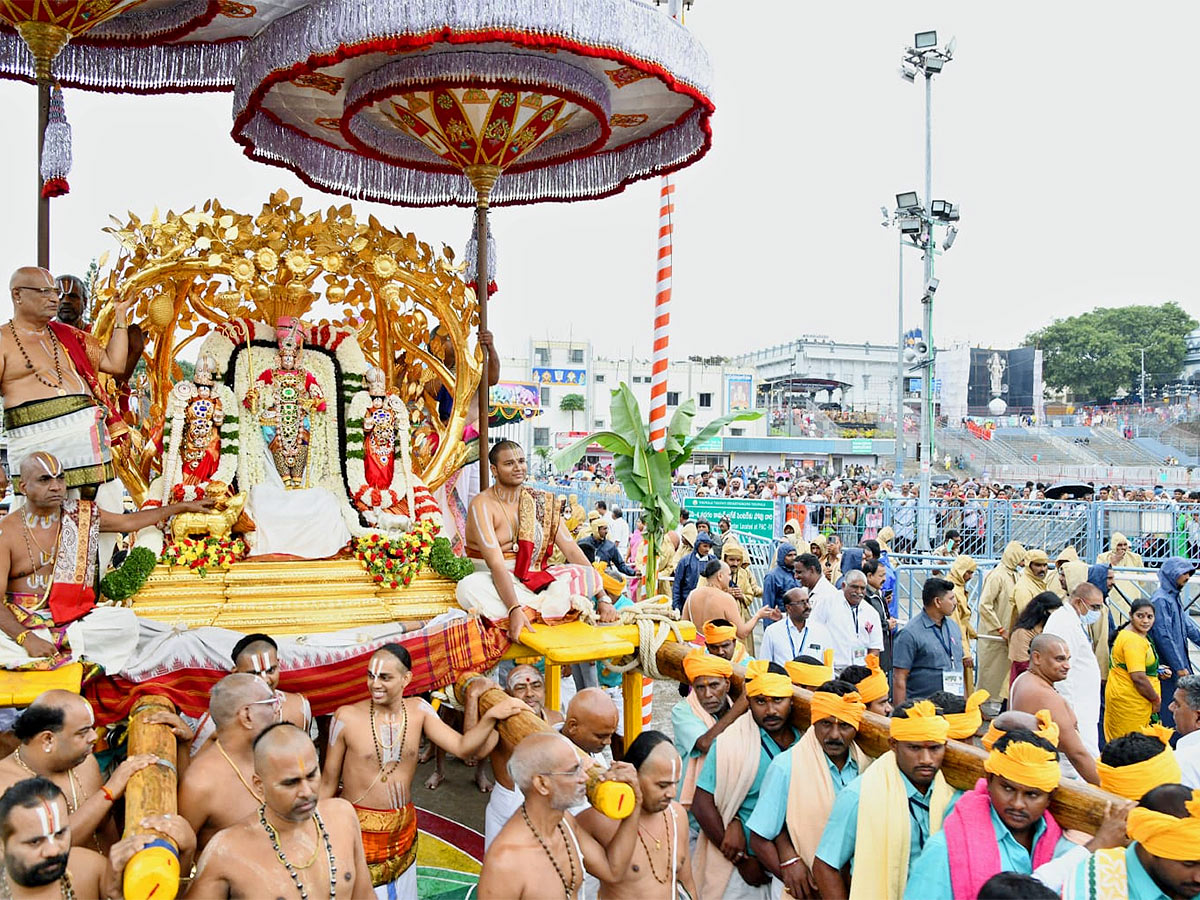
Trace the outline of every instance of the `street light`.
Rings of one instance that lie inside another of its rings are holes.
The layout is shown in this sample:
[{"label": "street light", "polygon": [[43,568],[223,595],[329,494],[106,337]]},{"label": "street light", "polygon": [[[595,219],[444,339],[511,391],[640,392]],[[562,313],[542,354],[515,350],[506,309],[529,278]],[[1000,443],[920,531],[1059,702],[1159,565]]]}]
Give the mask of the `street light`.
[{"label": "street light", "polygon": [[[934,229],[935,225],[957,220],[957,211],[951,202],[932,199],[932,144],[931,121],[933,76],[943,71],[945,65],[953,56],[956,42],[952,39],[943,50],[937,49],[937,31],[925,31],[914,35],[913,46],[905,48],[902,60],[902,71],[912,71],[914,76],[905,80],[915,81],[915,72],[923,73],[925,81],[925,195],[928,205],[922,211],[922,229],[916,240],[924,251],[924,281],[926,288],[922,300],[924,311],[923,339],[928,348],[927,360],[923,366],[921,411],[920,498],[918,521],[918,549],[923,552],[930,551],[931,480],[934,442],[933,377],[936,349],[933,337],[933,300],[937,285],[933,275],[934,256],[937,251]],[[948,234],[944,247],[948,248],[955,239]]]}]

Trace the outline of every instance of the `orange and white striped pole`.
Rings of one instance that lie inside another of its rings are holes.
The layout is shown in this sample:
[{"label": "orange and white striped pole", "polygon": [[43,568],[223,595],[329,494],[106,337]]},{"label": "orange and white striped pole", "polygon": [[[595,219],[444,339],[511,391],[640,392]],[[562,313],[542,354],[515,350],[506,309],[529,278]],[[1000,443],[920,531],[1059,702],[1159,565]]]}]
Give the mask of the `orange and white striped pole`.
[{"label": "orange and white striped pole", "polygon": [[667,423],[667,386],[668,382],[670,307],[672,292],[672,256],[674,193],[675,187],[669,175],[665,175],[661,178],[658,248],[657,288],[655,302],[649,426],[651,446],[656,451],[664,451]]}]

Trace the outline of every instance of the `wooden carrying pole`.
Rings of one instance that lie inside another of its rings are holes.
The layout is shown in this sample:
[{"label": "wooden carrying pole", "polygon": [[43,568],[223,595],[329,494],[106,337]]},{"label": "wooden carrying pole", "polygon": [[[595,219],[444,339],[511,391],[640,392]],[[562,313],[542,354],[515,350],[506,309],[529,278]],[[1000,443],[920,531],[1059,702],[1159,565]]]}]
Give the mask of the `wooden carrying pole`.
[{"label": "wooden carrying pole", "polygon": [[[1060,826],[1094,834],[1104,819],[1107,805],[1111,803],[1114,810],[1132,805],[1129,801],[1082,782],[1064,781],[1052,794],[1050,809]],[[960,741],[950,740],[947,745],[942,771],[949,784],[964,791],[972,789],[977,781],[985,776],[983,766],[988,754],[980,748]],[[878,757],[889,750],[888,718],[867,712],[855,740],[863,750],[872,757]],[[663,644],[655,657],[660,672],[678,681],[686,682],[681,662],[692,645],[670,641]],[[809,705],[812,693],[805,689],[795,686],[793,696],[793,724],[803,729],[809,726]],[[731,692],[741,693],[744,666],[735,664]]]},{"label": "wooden carrying pole", "polygon": [[[592,805],[611,818],[620,819],[628,817],[633,811],[635,798],[632,788],[625,783],[604,781],[603,777],[605,770],[580,748],[572,745],[587,769],[587,796]],[[502,740],[514,747],[531,734],[544,732],[555,733],[554,729],[531,711],[522,711],[516,715],[498,722],[497,729]],[[498,688],[491,688],[480,695],[478,702],[479,712],[481,716],[495,704],[510,699],[508,694]],[[467,684],[480,675],[469,673],[460,678],[456,685],[456,694],[460,703],[465,704]]]},{"label": "wooden carrying pole", "polygon": [[[142,832],[141,821],[148,816],[177,813],[177,746],[175,736],[167,725],[146,723],[146,718],[158,711],[175,712],[174,706],[168,698],[158,695],[147,695],[140,698],[129,718],[128,755],[153,754],[160,762],[132,775],[125,791],[125,838]],[[127,900],[141,900],[152,897],[156,900],[173,900],[178,891],[180,870],[177,847],[156,832],[156,840],[134,856],[126,866],[124,877],[124,895]]]}]

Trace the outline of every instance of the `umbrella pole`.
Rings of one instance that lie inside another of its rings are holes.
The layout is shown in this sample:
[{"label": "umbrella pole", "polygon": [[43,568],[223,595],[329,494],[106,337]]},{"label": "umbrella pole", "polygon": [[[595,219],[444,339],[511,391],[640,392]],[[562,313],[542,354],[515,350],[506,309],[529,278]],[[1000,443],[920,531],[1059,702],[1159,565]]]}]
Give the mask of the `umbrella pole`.
[{"label": "umbrella pole", "polygon": [[[465,174],[477,191],[476,216],[476,226],[477,256],[475,278],[480,334],[488,330],[487,315],[488,287],[488,213],[490,193],[500,172],[499,166],[481,164],[466,167]],[[490,361],[488,348],[481,344],[482,354],[482,369],[478,390],[478,410],[479,484],[481,492],[489,487],[488,453],[489,447],[488,436],[490,397],[488,373]]]},{"label": "umbrella pole", "polygon": [[52,83],[51,66],[71,36],[65,28],[46,22],[31,21],[18,25],[18,32],[29,48],[34,58],[34,69],[38,94],[37,159],[36,185],[37,209],[37,257],[39,267],[49,269],[50,234],[49,225],[49,199],[42,196],[41,166],[46,128],[48,121]]}]

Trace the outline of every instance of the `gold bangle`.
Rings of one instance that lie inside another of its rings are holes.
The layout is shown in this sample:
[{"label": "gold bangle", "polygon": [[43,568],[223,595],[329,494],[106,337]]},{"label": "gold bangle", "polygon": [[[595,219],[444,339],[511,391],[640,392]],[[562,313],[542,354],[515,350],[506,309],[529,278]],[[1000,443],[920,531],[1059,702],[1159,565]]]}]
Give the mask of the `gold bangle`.
[{"label": "gold bangle", "polygon": [[23,647],[27,638],[31,633],[31,629],[26,629],[17,634],[14,639],[18,646]]},{"label": "gold bangle", "polygon": [[113,326],[114,330],[126,329],[128,327],[128,323],[124,322],[116,322]]}]

